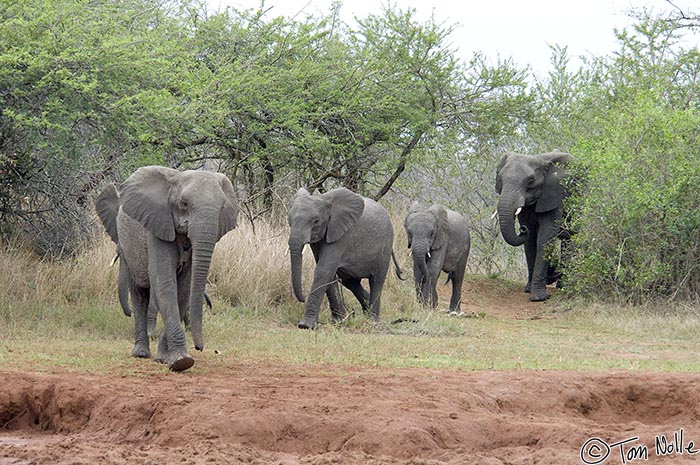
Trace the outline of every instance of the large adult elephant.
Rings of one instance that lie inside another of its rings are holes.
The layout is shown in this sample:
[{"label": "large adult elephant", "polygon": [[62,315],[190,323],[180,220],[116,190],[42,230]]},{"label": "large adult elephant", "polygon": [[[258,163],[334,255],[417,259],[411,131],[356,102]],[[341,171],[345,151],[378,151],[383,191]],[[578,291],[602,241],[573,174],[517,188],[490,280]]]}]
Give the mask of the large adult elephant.
[{"label": "large adult elephant", "polygon": [[413,256],[414,282],[418,300],[435,308],[438,302],[437,283],[441,271],[448,273],[448,280],[452,280],[452,293],[449,306],[449,313],[460,313],[461,291],[470,249],[470,230],[468,221],[459,213],[437,204],[423,210],[418,203],[414,202],[405,220],[404,225],[407,234],[408,244]]},{"label": "large adult elephant", "polygon": [[160,335],[156,360],[167,365],[174,371],[186,370],[194,364],[194,359],[187,353],[185,333],[181,323],[187,308],[191,310],[191,332],[196,350],[203,350],[202,313],[205,285],[215,244],[226,233],[236,227],[237,207],[231,182],[224,175],[200,171],[179,171],[165,167],[150,166],[137,169],[122,185],[118,192],[113,184],[106,185],[96,200],[96,210],[110,237],[116,242],[120,261],[120,300],[124,306],[124,286],[127,282],[134,308],[135,326],[135,342],[132,356],[150,358],[150,351],[147,324],[149,301],[152,295],[164,320],[164,329]]},{"label": "large adult elephant", "polygon": [[[338,294],[337,279],[352,292],[365,312],[370,310],[375,321],[379,320],[381,294],[392,256],[393,228],[387,211],[375,201],[361,196],[345,188],[335,189],[320,195],[312,195],[303,187],[296,194],[289,209],[288,222],[291,228],[289,242],[293,291],[298,301],[305,302],[305,297],[302,288],[302,248],[309,243],[316,262],[312,287],[305,305],[305,312],[298,324],[298,328],[311,329],[316,327],[323,295],[328,297],[333,321],[340,321],[346,313]],[[369,278],[369,294],[360,283],[362,278]],[[399,277],[400,271],[395,261]]]},{"label": "large adult elephant", "polygon": [[[556,280],[557,276],[545,257],[545,245],[565,234],[560,224],[563,214],[563,202],[567,194],[565,187],[562,183],[571,155],[557,151],[532,156],[513,153],[508,153],[502,157],[497,168],[495,188],[499,196],[497,209],[501,233],[505,241],[512,246],[524,245],[528,271],[528,280],[524,290],[530,293],[530,301],[542,301],[549,298],[545,285]],[[516,216],[520,224],[519,232],[515,232],[515,220]]]}]

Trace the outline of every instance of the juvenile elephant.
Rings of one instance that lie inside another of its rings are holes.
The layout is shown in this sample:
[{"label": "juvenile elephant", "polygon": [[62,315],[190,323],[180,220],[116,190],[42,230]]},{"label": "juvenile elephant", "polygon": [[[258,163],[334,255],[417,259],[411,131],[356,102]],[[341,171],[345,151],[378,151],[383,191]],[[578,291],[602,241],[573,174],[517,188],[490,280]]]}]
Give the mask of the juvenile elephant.
[{"label": "juvenile elephant", "polygon": [[164,320],[164,329],[160,336],[156,360],[166,364],[174,371],[186,370],[194,364],[194,360],[187,352],[184,330],[180,322],[189,306],[191,313],[191,330],[195,348],[203,351],[202,310],[206,280],[215,244],[221,237],[236,226],[237,208],[232,185],[224,175],[199,171],[179,171],[165,167],[150,166],[137,169],[123,184],[119,192],[111,183],[105,187],[96,200],[96,210],[109,235],[117,244],[117,250],[120,257],[119,298],[125,313],[127,308],[125,286],[129,291],[134,308],[135,326],[135,343],[132,356],[150,358],[149,338],[147,332],[147,317],[149,302],[152,295]]},{"label": "juvenile elephant", "polygon": [[[302,289],[302,248],[309,243],[316,262],[312,287],[306,302],[305,312],[298,324],[298,328],[316,328],[323,294],[327,295],[334,322],[344,318],[345,311],[339,297],[336,276],[356,297],[365,313],[371,309],[374,320],[379,321],[381,294],[392,254],[393,228],[387,211],[373,200],[360,196],[345,188],[336,189],[320,195],[312,195],[302,187],[296,194],[289,209],[288,222],[291,228],[289,242],[293,291],[299,301],[304,302],[305,298]],[[369,294],[360,283],[362,278],[369,278]],[[399,277],[400,271],[395,261]]]},{"label": "juvenile elephant", "polygon": [[470,249],[470,234],[468,221],[460,214],[440,205],[434,205],[427,209],[421,209],[418,203],[414,203],[407,216],[404,223],[408,239],[408,246],[411,250],[413,258],[414,280],[417,297],[422,304],[430,304],[434,309],[437,305],[438,299],[436,287],[441,270],[448,273],[448,280],[452,280],[452,293],[449,306],[449,313],[460,313],[461,290]]},{"label": "juvenile elephant", "polygon": [[[545,258],[545,246],[557,238],[567,236],[560,224],[563,214],[563,202],[567,194],[565,187],[562,182],[566,175],[567,166],[572,157],[568,153],[554,152],[530,156],[513,153],[508,153],[502,157],[497,168],[495,188],[499,196],[497,211],[502,235],[505,241],[512,246],[524,245],[528,271],[528,279],[524,292],[530,292],[530,301],[543,301],[550,297],[546,290],[546,284],[556,281],[558,276]],[[515,230],[514,223],[516,216],[520,222],[519,234]]]}]

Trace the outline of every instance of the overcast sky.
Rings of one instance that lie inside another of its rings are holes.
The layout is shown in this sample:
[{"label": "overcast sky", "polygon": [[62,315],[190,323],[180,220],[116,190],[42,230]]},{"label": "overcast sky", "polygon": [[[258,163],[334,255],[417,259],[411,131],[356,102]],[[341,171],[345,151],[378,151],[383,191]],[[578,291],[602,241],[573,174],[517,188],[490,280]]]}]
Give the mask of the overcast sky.
[{"label": "overcast sky", "polygon": [[[625,28],[631,21],[627,13],[633,8],[646,8],[655,12],[669,12],[673,8],[664,0],[594,0],[576,1],[554,0],[392,0],[392,4],[402,9],[415,8],[419,20],[428,19],[433,14],[437,22],[457,26],[451,38],[460,56],[468,60],[475,51],[480,51],[491,59],[512,57],[519,66],[530,65],[538,75],[544,75],[550,68],[550,45],[567,46],[575,67],[579,64],[577,58],[581,55],[604,55],[616,49],[617,45],[613,28]],[[333,0],[265,0],[265,7],[270,9],[269,17],[298,15],[301,20],[308,14],[323,14],[329,11]],[[380,13],[383,5],[387,4],[387,0],[342,0],[341,18],[350,24],[355,16],[363,17],[370,13]],[[241,9],[258,8],[260,0],[207,0],[211,8],[215,11],[228,5]],[[700,7],[698,0],[674,0],[674,4],[686,10],[698,11]],[[698,46],[697,35],[692,38],[691,45]]]}]

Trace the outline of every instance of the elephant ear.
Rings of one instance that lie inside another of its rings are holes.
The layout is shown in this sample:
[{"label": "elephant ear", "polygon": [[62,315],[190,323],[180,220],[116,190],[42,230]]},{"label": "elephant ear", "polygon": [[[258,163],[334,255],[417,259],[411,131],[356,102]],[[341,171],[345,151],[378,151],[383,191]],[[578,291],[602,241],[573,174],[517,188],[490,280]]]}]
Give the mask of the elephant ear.
[{"label": "elephant ear", "polygon": [[113,242],[118,243],[118,239],[116,219],[119,208],[119,196],[115,186],[111,183],[104,186],[104,187],[96,199],[95,204],[95,208],[98,216],[104,226],[107,233]]},{"label": "elephant ear", "polygon": [[500,196],[502,189],[502,181],[500,176],[500,172],[503,168],[507,162],[511,154],[512,153],[505,153],[497,165],[496,174],[495,186],[495,190]]},{"label": "elephant ear", "polygon": [[562,208],[565,195],[565,189],[561,181],[566,176],[566,167],[571,155],[560,152],[553,152],[539,155],[548,165],[541,193],[536,204],[535,209],[537,213],[541,213],[553,210],[558,208]]},{"label": "elephant ear", "polygon": [[175,241],[175,228],[169,204],[169,192],[173,178],[180,173],[175,169],[156,166],[148,166],[137,169],[123,184],[121,190],[121,203],[124,213],[140,223],[152,234],[162,240],[169,241]]},{"label": "elephant ear", "polygon": [[234,190],[231,182],[224,174],[217,173],[221,181],[221,187],[224,194],[225,198],[220,214],[219,221],[219,238],[223,237],[229,231],[237,227],[237,221],[238,209]]},{"label": "elephant ear", "polygon": [[419,202],[418,201],[414,201],[411,205],[410,209],[409,210],[408,215],[418,212],[422,210],[422,208]]},{"label": "elephant ear", "polygon": [[296,199],[300,197],[309,196],[311,195],[308,190],[302,187],[303,188],[299,188],[292,199],[291,205],[292,204],[293,204]]},{"label": "elephant ear", "polygon": [[326,243],[332,243],[338,241],[349,229],[355,225],[363,213],[364,207],[364,201],[362,197],[346,188],[339,188],[321,195],[322,198],[330,203],[331,207],[329,220],[326,235]]},{"label": "elephant ear", "polygon": [[434,205],[431,209],[435,215],[437,220],[436,224],[437,228],[434,240],[430,250],[436,250],[441,248],[445,246],[447,241],[447,210],[443,206],[439,205]]}]

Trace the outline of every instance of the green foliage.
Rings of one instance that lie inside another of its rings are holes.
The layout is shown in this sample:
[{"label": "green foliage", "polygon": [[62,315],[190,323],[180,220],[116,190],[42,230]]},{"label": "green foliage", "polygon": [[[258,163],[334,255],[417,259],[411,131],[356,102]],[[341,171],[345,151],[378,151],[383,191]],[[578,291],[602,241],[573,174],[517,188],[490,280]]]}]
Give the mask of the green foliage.
[{"label": "green foliage", "polygon": [[697,50],[684,50],[675,45],[678,28],[674,22],[644,18],[630,31],[619,32],[620,50],[613,58],[596,60],[590,69],[573,74],[565,72],[566,59],[551,76],[548,83],[540,87],[543,121],[547,114],[554,115],[552,123],[531,126],[531,134],[540,141],[557,140],[575,155],[578,181],[573,187],[576,194],[568,206],[573,212],[570,226],[577,234],[574,238],[575,249],[569,271],[571,290],[624,301],[639,302],[649,298],[698,298],[700,243],[700,192],[696,189],[700,176],[700,91],[696,85],[700,65]]},{"label": "green foliage", "polygon": [[124,119],[124,101],[142,89],[156,85],[160,73],[157,69],[166,41],[161,31],[168,26],[160,2],[149,0],[127,0],[116,2],[79,2],[67,0],[45,0],[33,2],[13,2],[5,0],[0,3],[0,152],[0,169],[4,174],[0,208],[3,229],[27,229],[39,251],[57,254],[74,250],[91,231],[86,208],[93,187],[112,170],[117,159],[138,142],[139,136],[131,132],[129,122]]},{"label": "green foliage", "polygon": [[448,44],[453,27],[415,19],[415,11],[386,6],[381,14],[359,18],[355,29],[340,22],[337,3],[325,14],[302,18],[269,17],[264,5],[244,12],[231,8],[211,15],[195,0],[120,0],[116,1],[42,0],[19,2],[0,0],[0,234],[27,233],[38,251],[56,255],[75,252],[93,228],[91,201],[97,186],[106,181],[119,181],[144,164],[215,168],[228,174],[237,188],[244,212],[253,220],[289,198],[299,185],[322,190],[342,185],[378,199],[391,190],[408,199],[443,203],[469,216],[472,224],[472,271],[521,276],[521,252],[504,246],[490,215],[497,201],[493,186],[494,167],[504,150],[538,153],[556,148],[573,153],[577,160],[571,223],[577,233],[570,263],[570,289],[635,302],[650,297],[697,298],[699,206],[700,51],[681,49],[677,41],[688,27],[697,27],[697,15],[688,13],[676,21],[640,14],[631,29],[618,31],[619,49],[613,55],[587,58],[582,69],[571,71],[566,47],[553,46],[552,70],[544,80],[533,80],[509,60],[492,62],[480,53],[462,63]]}]

